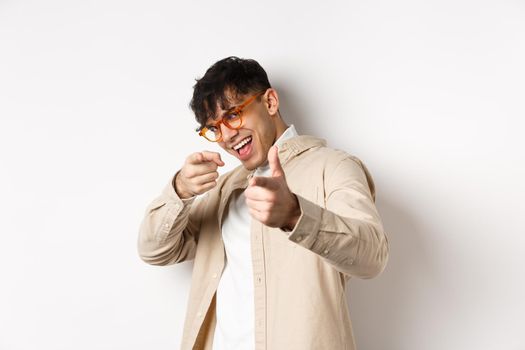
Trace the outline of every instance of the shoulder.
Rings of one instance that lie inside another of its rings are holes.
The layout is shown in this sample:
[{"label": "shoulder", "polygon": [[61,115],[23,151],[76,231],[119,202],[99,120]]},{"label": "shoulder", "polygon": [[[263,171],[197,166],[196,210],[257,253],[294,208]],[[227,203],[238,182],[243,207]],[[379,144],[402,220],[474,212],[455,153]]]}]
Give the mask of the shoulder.
[{"label": "shoulder", "polygon": [[307,149],[302,153],[303,157],[303,160],[312,159],[317,159],[322,160],[321,164],[324,164],[325,167],[330,168],[336,167],[342,163],[353,163],[361,167],[363,163],[359,157],[355,155],[344,150],[339,149],[331,147],[326,145],[326,143],[323,143]]},{"label": "shoulder", "polygon": [[375,184],[372,176],[369,170],[361,158],[356,155],[340,149],[330,147],[325,145],[310,148],[300,155],[297,160],[302,163],[307,167],[317,166],[322,168],[324,181],[328,187],[332,184],[336,184],[341,182],[356,181],[366,184],[373,198],[375,199]]},{"label": "shoulder", "polygon": [[327,157],[331,160],[341,160],[347,158],[359,161],[357,157],[343,150],[334,148],[327,145],[327,143],[325,139],[310,135],[299,135],[284,142],[283,148],[295,155],[300,155],[304,154],[310,157]]}]

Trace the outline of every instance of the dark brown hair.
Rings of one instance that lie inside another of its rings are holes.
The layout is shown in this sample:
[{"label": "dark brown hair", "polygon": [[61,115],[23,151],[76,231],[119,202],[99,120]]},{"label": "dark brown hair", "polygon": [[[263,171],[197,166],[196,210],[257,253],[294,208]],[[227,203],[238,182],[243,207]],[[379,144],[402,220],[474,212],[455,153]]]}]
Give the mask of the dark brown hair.
[{"label": "dark brown hair", "polygon": [[204,126],[209,118],[216,119],[217,104],[224,110],[229,109],[234,102],[244,95],[266,90],[271,87],[265,70],[260,66],[258,62],[252,59],[243,59],[235,56],[231,56],[216,62],[210,67],[202,78],[196,79],[196,83],[193,87],[193,95],[190,105],[200,126]]}]

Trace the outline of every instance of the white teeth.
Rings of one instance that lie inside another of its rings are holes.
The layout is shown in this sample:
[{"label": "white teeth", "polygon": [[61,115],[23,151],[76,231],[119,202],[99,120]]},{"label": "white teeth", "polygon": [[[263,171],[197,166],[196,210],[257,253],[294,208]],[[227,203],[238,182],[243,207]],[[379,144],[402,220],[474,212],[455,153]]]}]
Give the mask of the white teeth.
[{"label": "white teeth", "polygon": [[251,141],[251,136],[248,137],[244,139],[236,145],[234,146],[233,147],[234,150],[237,150],[244,146],[245,144]]}]

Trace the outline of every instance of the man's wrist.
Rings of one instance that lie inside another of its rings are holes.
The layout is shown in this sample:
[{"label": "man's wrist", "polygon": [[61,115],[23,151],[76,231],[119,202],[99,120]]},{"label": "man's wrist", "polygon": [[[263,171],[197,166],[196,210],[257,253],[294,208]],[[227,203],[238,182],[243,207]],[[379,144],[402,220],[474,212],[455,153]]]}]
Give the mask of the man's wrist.
[{"label": "man's wrist", "polygon": [[296,195],[292,193],[293,198],[295,202],[291,212],[290,219],[288,223],[284,227],[280,228],[287,232],[293,231],[301,215],[301,211],[299,203]]},{"label": "man's wrist", "polygon": [[182,199],[187,199],[193,197],[193,195],[186,192],[180,190],[181,186],[182,188],[179,177],[180,169],[175,175],[172,181],[172,184],[175,191],[178,196]]}]

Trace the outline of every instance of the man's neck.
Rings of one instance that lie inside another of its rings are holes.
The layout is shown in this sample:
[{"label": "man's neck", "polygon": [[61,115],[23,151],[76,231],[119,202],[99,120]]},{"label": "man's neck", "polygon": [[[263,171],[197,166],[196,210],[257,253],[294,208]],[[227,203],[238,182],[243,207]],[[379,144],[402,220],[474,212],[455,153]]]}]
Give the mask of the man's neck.
[{"label": "man's neck", "polygon": [[276,124],[276,136],[275,140],[279,139],[289,126],[287,125],[279,118]]}]

